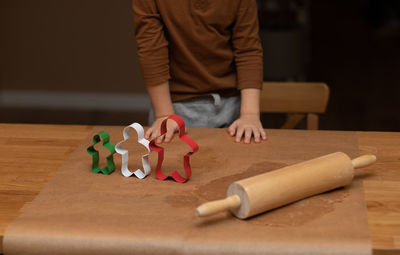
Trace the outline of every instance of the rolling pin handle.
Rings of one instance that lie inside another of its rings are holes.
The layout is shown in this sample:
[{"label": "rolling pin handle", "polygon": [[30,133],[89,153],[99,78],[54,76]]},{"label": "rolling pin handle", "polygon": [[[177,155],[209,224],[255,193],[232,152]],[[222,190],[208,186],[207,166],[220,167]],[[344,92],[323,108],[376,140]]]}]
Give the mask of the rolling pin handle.
[{"label": "rolling pin handle", "polygon": [[233,195],[224,199],[208,202],[201,205],[196,209],[196,216],[201,217],[209,216],[217,213],[240,207],[241,202],[239,196],[235,195]]},{"label": "rolling pin handle", "polygon": [[371,154],[367,155],[364,155],[359,157],[352,160],[353,167],[355,168],[359,168],[371,165],[372,164],[376,161],[376,156]]}]

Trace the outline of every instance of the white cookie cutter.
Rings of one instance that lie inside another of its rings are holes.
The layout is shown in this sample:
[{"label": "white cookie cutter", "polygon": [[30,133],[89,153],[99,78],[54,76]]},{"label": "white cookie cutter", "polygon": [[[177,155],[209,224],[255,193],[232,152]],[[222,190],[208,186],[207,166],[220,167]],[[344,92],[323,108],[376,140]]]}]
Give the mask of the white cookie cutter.
[{"label": "white cookie cutter", "polygon": [[[123,133],[124,140],[115,145],[115,150],[118,154],[122,155],[122,160],[121,171],[124,177],[128,177],[134,175],[140,179],[142,179],[150,173],[151,169],[148,158],[150,151],[149,145],[149,141],[144,138],[144,129],[139,123],[134,123],[124,128]],[[133,172],[129,171],[128,164],[129,157],[128,150],[121,147],[121,144],[130,138],[130,132],[129,132],[132,127],[137,132],[138,138],[138,143],[139,143],[146,147],[149,153],[142,156],[142,164],[144,172],[140,169],[138,169]]]}]

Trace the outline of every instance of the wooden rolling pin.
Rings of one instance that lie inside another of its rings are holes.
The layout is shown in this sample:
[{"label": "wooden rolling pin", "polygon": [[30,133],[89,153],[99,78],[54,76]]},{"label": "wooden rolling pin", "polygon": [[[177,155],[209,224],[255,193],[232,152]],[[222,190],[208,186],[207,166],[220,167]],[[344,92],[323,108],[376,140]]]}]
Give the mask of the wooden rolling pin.
[{"label": "wooden rolling pin", "polygon": [[196,215],[201,217],[212,215],[219,212],[229,210],[238,218],[243,219],[268,211],[304,198],[321,193],[350,184],[354,176],[354,169],[370,165],[376,161],[375,155],[365,155],[352,160],[345,154],[341,152],[337,152],[270,172],[269,172],[252,177],[232,183],[228,188],[227,193],[227,198],[202,204],[196,210]]}]

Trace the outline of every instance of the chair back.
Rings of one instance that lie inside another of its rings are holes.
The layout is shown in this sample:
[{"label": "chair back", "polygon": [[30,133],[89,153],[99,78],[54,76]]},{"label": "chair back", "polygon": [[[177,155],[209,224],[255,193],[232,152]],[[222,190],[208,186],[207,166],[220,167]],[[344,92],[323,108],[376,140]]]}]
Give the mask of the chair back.
[{"label": "chair back", "polygon": [[307,116],[307,129],[318,129],[318,114],[325,113],[329,97],[329,88],[325,83],[303,82],[264,82],[262,91],[261,92],[261,97],[260,112],[265,113],[289,113],[289,117],[286,122],[281,128],[294,128],[303,118]]}]

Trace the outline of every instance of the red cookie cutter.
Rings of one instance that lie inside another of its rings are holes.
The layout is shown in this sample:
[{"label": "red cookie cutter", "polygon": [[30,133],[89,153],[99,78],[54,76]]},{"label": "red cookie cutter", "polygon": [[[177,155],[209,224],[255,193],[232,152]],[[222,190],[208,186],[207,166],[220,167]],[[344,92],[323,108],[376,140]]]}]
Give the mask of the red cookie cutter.
[{"label": "red cookie cutter", "polygon": [[178,124],[179,128],[179,138],[184,142],[191,147],[192,151],[187,153],[184,157],[184,169],[186,174],[186,178],[181,176],[175,169],[170,176],[165,175],[162,171],[162,165],[164,158],[164,148],[159,146],[155,143],[156,138],[150,141],[149,146],[152,151],[156,151],[158,154],[158,161],[156,169],[156,177],[161,180],[165,180],[166,178],[171,177],[176,181],[180,183],[184,183],[190,178],[191,174],[191,169],[189,157],[198,150],[198,146],[196,142],[195,142],[189,137],[185,135],[185,124],[183,120],[180,116],[176,115],[171,115],[161,123],[161,132],[160,136],[164,135],[167,131],[166,124],[168,119],[174,120]]}]

